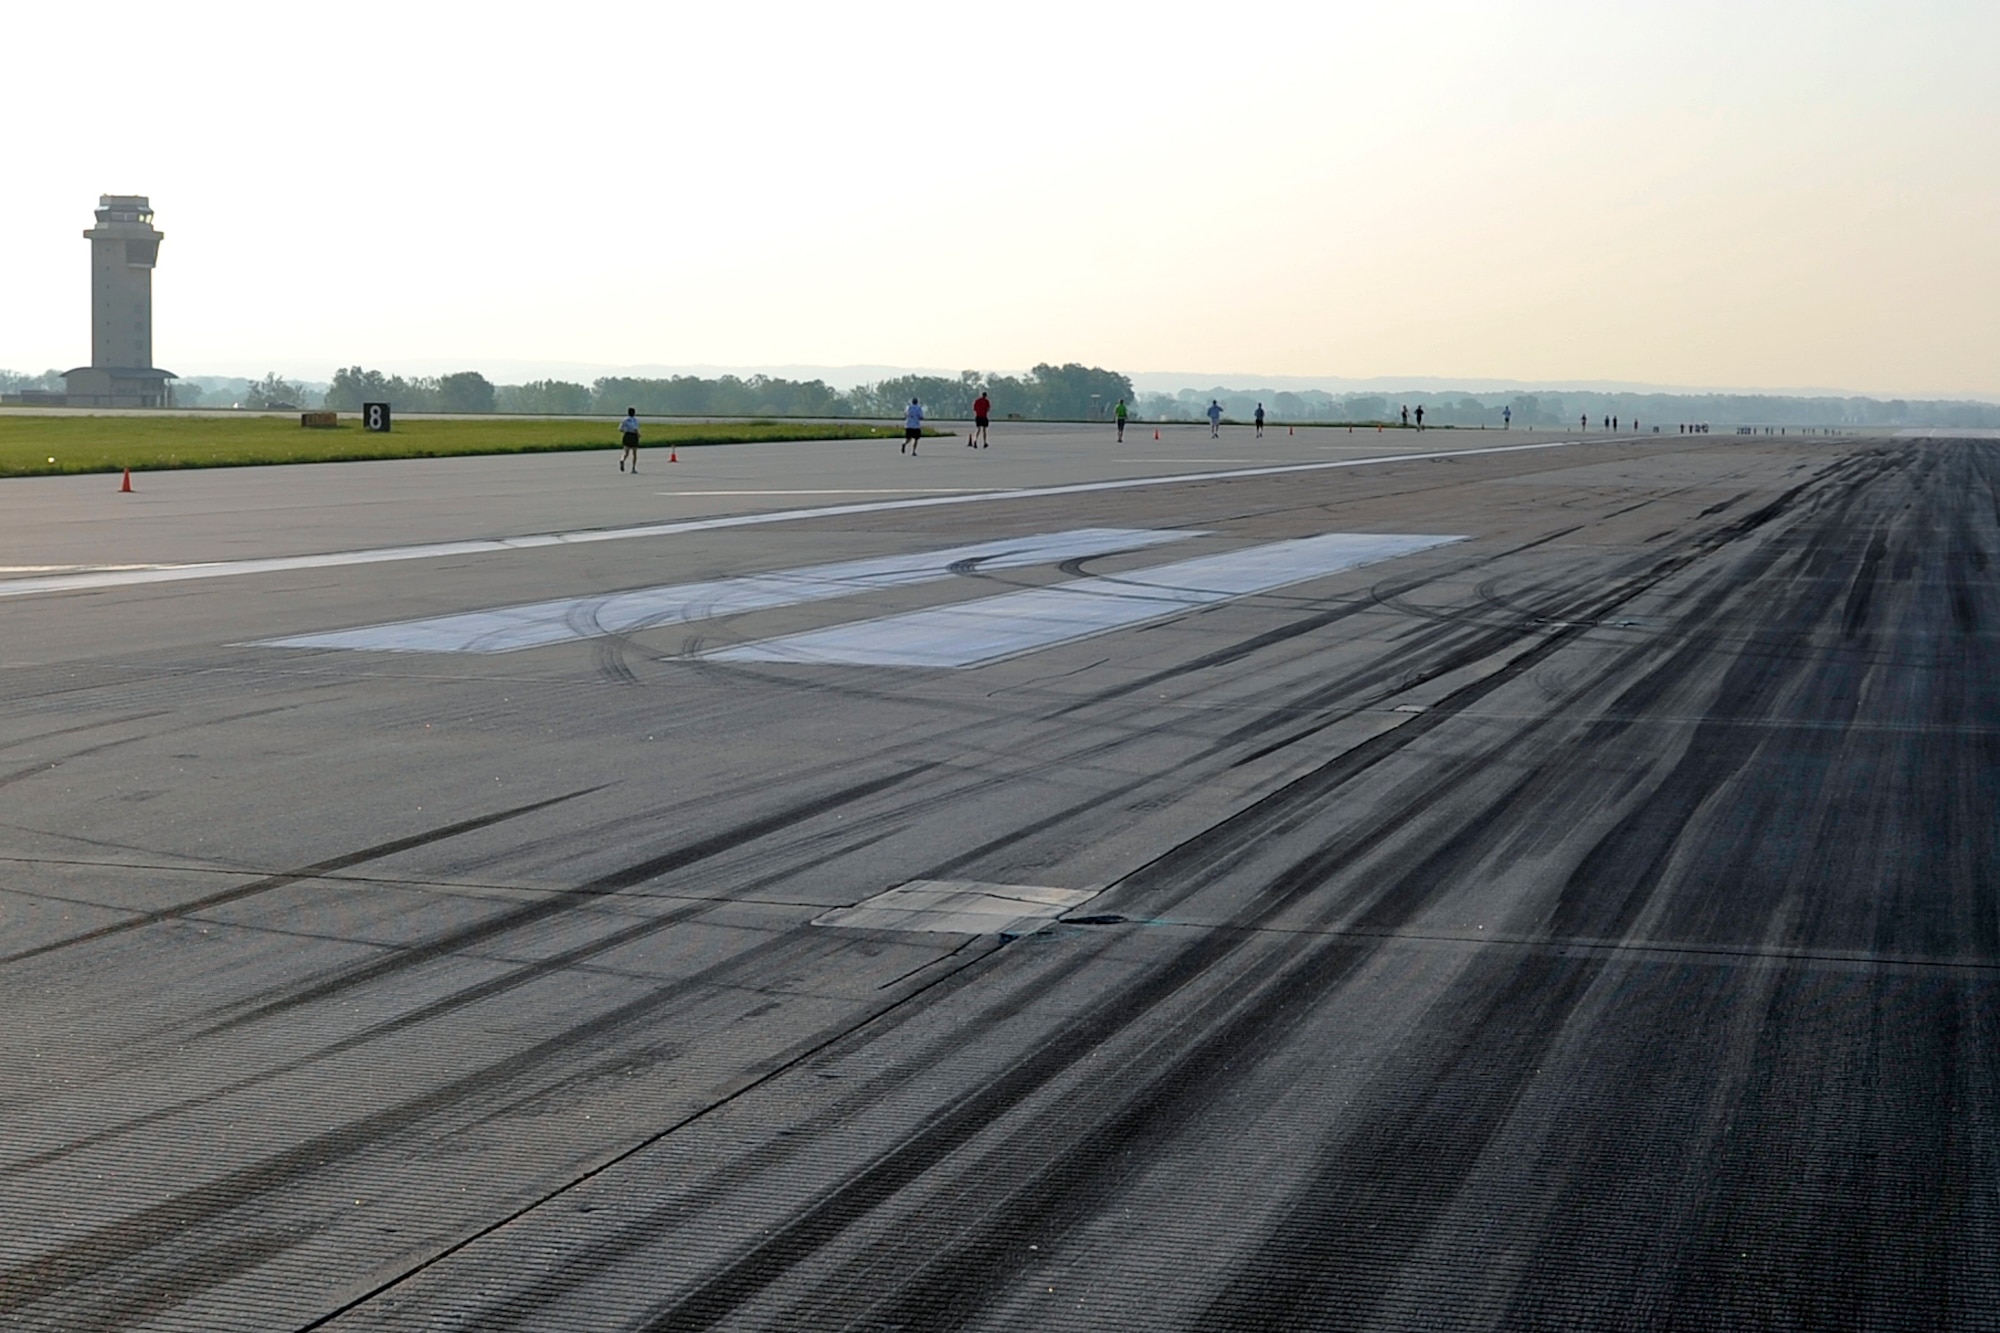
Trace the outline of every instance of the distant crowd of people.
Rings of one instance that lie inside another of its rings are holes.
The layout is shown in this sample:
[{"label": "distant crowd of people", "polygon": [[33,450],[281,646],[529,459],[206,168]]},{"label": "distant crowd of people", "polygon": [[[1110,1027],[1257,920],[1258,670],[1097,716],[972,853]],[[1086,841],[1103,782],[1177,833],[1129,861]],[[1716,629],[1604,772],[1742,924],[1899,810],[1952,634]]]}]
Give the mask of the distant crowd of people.
[{"label": "distant crowd of people", "polygon": [[[629,409],[620,426],[622,446],[619,470],[637,473],[640,424],[635,409]],[[993,406],[984,388],[972,404],[974,428],[967,434],[966,447],[983,449],[990,447],[989,427]],[[920,400],[913,396],[905,412],[904,433],[899,451],[915,457],[922,435],[927,413]],[[1425,431],[1426,407],[1421,402],[1412,409],[1407,403],[1399,408],[1400,426]],[[1122,443],[1131,411],[1122,396],[1110,411],[1116,440]],[[1205,410],[1212,439],[1219,439],[1226,411],[1218,399],[1212,399]],[[1601,417],[1600,427],[1608,432],[1626,429],[1636,432],[1642,427],[1635,416],[1627,425],[1618,414]],[[1252,416],[1255,438],[1263,438],[1267,417],[1265,406],[1258,402]],[[1678,428],[1680,434],[1709,433],[1709,424],[1681,424]],[[1500,413],[1503,429],[1512,429],[1512,406],[1503,406]],[[1592,428],[1588,413],[1579,416],[1579,431],[1587,432]]]}]

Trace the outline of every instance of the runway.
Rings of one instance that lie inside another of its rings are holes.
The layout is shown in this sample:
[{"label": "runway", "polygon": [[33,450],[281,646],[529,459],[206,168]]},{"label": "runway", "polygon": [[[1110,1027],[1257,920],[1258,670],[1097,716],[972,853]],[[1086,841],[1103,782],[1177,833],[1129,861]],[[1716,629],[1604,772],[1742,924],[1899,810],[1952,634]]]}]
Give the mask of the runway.
[{"label": "runway", "polygon": [[0,486],[0,658],[0,1327],[43,1330],[2000,1328],[2000,442],[1952,440],[1279,434],[1214,442],[1194,429],[1113,451],[1100,435],[1043,427],[905,460],[880,443],[690,451],[668,481],[612,474],[609,453],[140,478],[142,505],[116,512],[79,477]]}]

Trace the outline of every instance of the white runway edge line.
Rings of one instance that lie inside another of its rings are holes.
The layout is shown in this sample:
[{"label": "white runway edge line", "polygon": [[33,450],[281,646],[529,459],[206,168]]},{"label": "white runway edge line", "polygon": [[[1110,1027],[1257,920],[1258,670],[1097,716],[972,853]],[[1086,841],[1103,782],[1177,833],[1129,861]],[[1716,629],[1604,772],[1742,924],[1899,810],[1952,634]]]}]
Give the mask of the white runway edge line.
[{"label": "white runway edge line", "polygon": [[1023,499],[1310,472],[1395,463],[1565,448],[1606,441],[1580,439],[1191,473],[839,505],[565,533],[468,540],[324,554],[91,571],[16,580],[0,580],[0,597],[6,597],[500,552],[680,534],[909,509]]},{"label": "white runway edge line", "polygon": [[664,586],[260,641],[258,647],[440,653],[497,653],[801,604],[948,579],[957,571],[1016,569],[1157,546],[1201,534],[1191,531],[1090,528],[680,585]]},{"label": "white runway edge line", "polygon": [[978,666],[1064,643],[1462,540],[1455,536],[1333,533],[1239,550],[1111,576],[1103,576],[776,638],[702,654],[707,659],[734,662],[957,668]]}]

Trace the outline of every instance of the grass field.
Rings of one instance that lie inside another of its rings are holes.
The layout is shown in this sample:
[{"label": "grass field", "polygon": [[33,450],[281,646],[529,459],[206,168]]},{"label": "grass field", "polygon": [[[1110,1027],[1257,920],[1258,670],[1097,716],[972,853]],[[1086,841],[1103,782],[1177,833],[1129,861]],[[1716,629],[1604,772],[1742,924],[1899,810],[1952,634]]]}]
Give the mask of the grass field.
[{"label": "grass field", "polygon": [[[211,415],[181,417],[44,415],[0,410],[0,477],[241,466],[584,450],[617,450],[619,438],[616,421],[398,418],[391,433],[370,435],[356,420],[343,419],[335,429],[306,429],[293,417]],[[642,438],[646,449],[760,442],[900,438],[900,428],[887,425],[755,421],[734,423],[645,423]]]}]

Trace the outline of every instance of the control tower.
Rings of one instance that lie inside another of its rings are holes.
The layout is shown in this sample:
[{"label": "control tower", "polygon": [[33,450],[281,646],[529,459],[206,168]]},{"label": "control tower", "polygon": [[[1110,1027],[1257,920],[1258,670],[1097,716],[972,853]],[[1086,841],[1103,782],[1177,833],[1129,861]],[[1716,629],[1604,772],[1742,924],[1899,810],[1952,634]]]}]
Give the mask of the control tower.
[{"label": "control tower", "polygon": [[176,376],[153,366],[151,279],[163,234],[152,225],[153,214],[147,197],[103,195],[95,214],[97,225],[82,234],[92,243],[92,364],[66,372],[66,399],[69,406],[102,407],[161,407],[169,405],[167,382]]}]

